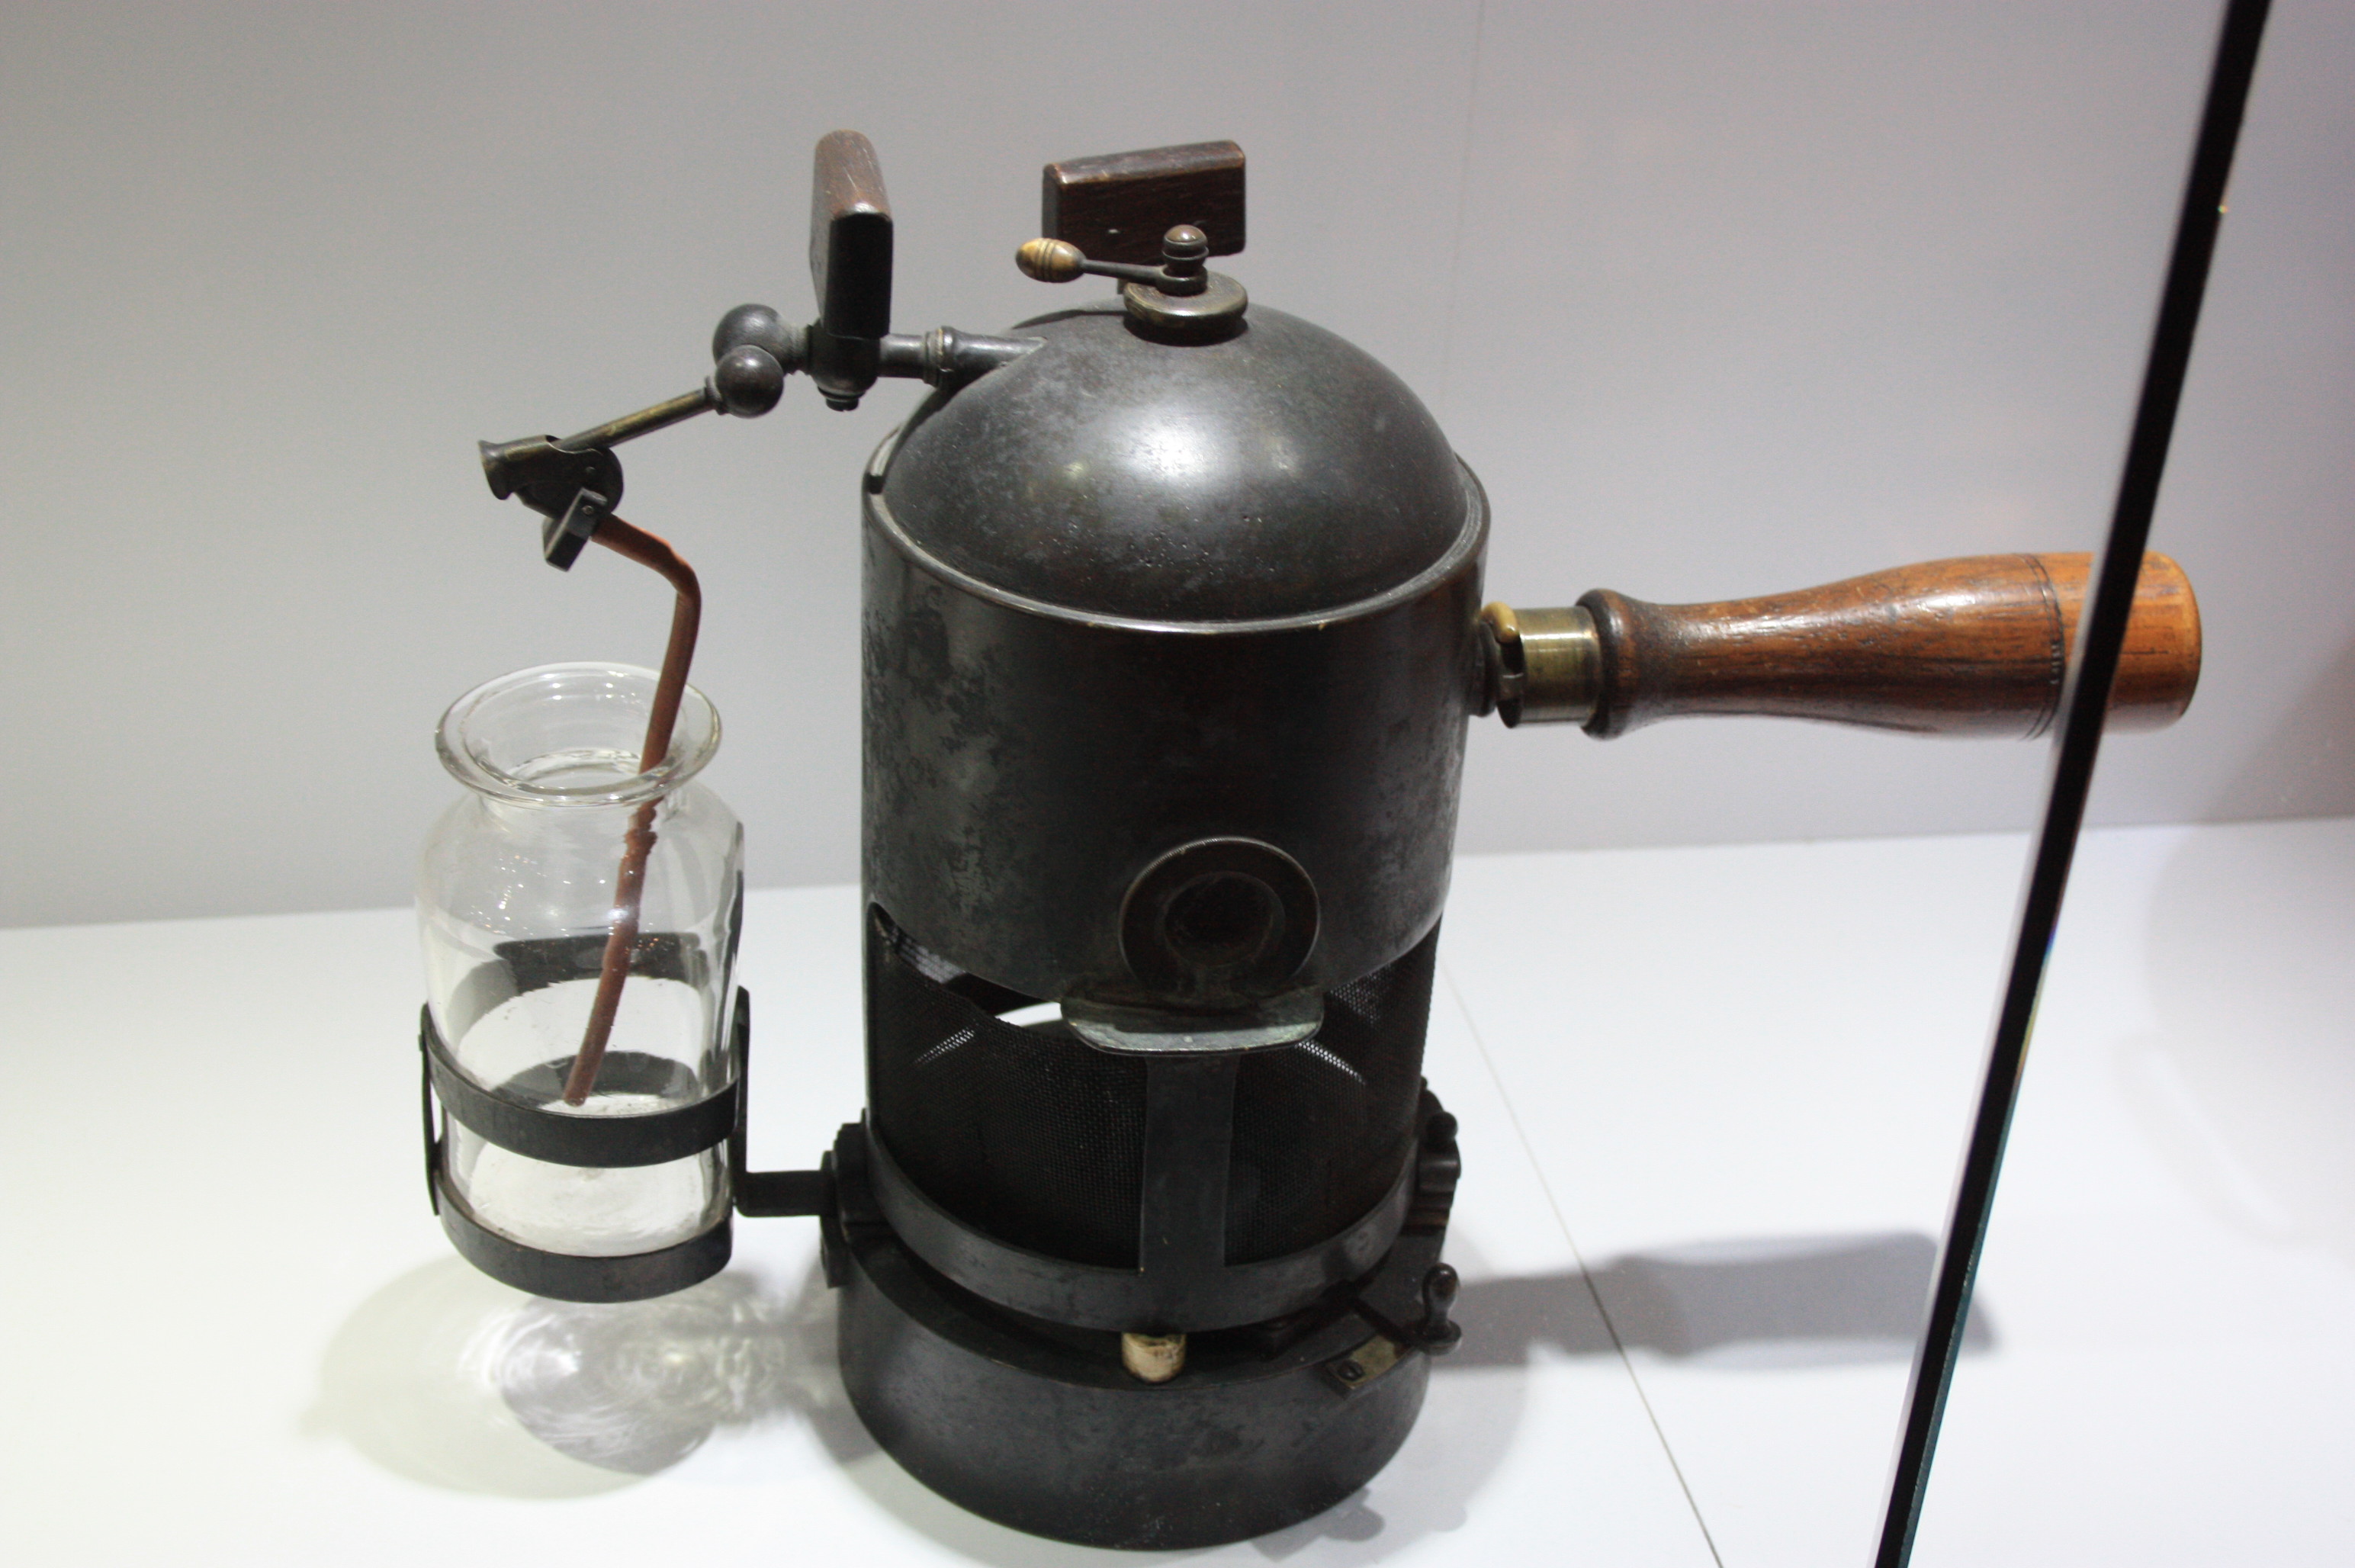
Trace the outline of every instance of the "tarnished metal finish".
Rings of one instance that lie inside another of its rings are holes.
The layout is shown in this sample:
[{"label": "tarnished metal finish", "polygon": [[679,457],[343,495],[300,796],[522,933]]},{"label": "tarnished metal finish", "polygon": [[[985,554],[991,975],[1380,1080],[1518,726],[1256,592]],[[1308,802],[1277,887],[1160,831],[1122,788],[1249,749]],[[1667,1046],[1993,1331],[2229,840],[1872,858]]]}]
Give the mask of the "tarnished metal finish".
[{"label": "tarnished metal finish", "polygon": [[[854,1230],[844,1245],[839,1348],[844,1384],[853,1407],[875,1442],[924,1485],[971,1511],[1021,1531],[1081,1544],[1133,1549],[1199,1549],[1262,1535],[1312,1517],[1365,1486],[1400,1449],[1427,1393],[1431,1360],[1409,1355],[1352,1398],[1325,1369],[1368,1335],[1362,1319],[1343,1316],[1270,1356],[1240,1346],[1215,1359],[1190,1344],[1187,1368],[1159,1385],[1142,1383],[1120,1363],[1115,1337],[1053,1329],[1002,1315],[922,1269],[883,1227]],[[1404,1238],[1373,1285],[1412,1275],[1438,1249],[1433,1238]]]},{"label": "tarnished metal finish", "polygon": [[719,406],[717,399],[705,389],[698,389],[584,431],[558,443],[563,451],[577,453],[608,447],[658,431]]},{"label": "tarnished metal finish", "polygon": [[1240,283],[1226,274],[1209,272],[1198,292],[1180,295],[1150,283],[1133,281],[1122,284],[1121,298],[1130,317],[1145,328],[1178,341],[1225,337],[1241,330],[1249,302],[1247,293]]},{"label": "tarnished metal finish", "polygon": [[807,327],[787,324],[775,307],[750,302],[729,310],[715,328],[710,349],[715,363],[741,347],[759,347],[789,371],[798,371],[807,363]]},{"label": "tarnished metal finish", "polygon": [[1041,347],[956,391],[927,400],[888,453],[881,500],[918,550],[1005,593],[1061,610],[1160,623],[1272,619],[1347,610],[1416,579],[1457,548],[1481,509],[1441,430],[1412,391],[1375,360],[1335,335],[1275,310],[1254,310],[1243,332],[1226,342],[1181,346],[1154,342],[1134,331],[1115,300],[1020,325]]},{"label": "tarnished metal finish", "polygon": [[[1226,1264],[1220,1256],[1204,1256],[1180,1267],[1124,1269],[1071,1262],[1008,1244],[961,1221],[936,1204],[900,1168],[880,1138],[868,1136],[866,1175],[879,1213],[907,1249],[958,1286],[1006,1308],[1044,1319],[1092,1329],[1127,1330],[1139,1325],[1207,1332],[1274,1318],[1308,1307],[1333,1286],[1361,1276],[1391,1249],[1424,1193],[1420,1158],[1408,1164],[1376,1206],[1339,1232],[1294,1254],[1248,1264]],[[1223,1157],[1214,1161],[1196,1161],[1181,1174],[1225,1179]],[[1222,1208],[1203,1229],[1215,1243],[1223,1237],[1226,1216]],[[1434,1140],[1417,1150],[1446,1146]]]},{"label": "tarnished metal finish", "polygon": [[945,325],[921,336],[890,334],[879,340],[879,375],[921,379],[934,387],[956,386],[1018,358],[1039,347],[1036,340],[1006,338],[966,333]]},{"label": "tarnished metal finish", "polygon": [[1412,1348],[1379,1331],[1344,1356],[1327,1363],[1327,1371],[1346,1392],[1352,1393],[1373,1383],[1412,1354]]},{"label": "tarnished metal finish", "polygon": [[1595,712],[1602,688],[1601,644],[1593,615],[1582,606],[1519,610],[1499,603],[1485,606],[1480,617],[1490,644],[1488,703],[1509,728],[1527,722],[1587,722]]},{"label": "tarnished metal finish", "polygon": [[1163,239],[1163,263],[1156,267],[1090,259],[1068,240],[1044,239],[1029,240],[1017,251],[1017,267],[1036,281],[1060,283],[1089,274],[1123,280],[1120,296],[1128,317],[1149,337],[1169,343],[1202,343],[1224,340],[1241,333],[1249,300],[1243,286],[1231,277],[1205,271],[1202,262],[1210,247],[1202,231],[1188,223],[1170,228]]},{"label": "tarnished metal finish", "polygon": [[[824,1230],[829,1279],[842,1286],[839,1348],[844,1383],[855,1411],[879,1445],[924,1484],[973,1511],[1023,1531],[1101,1547],[1201,1548],[1263,1534],[1315,1515],[1366,1484],[1400,1448],[1426,1393],[1431,1361],[1415,1323],[1445,1238],[1447,1202],[1437,1195],[1427,1223],[1410,1225],[1367,1271],[1305,1313],[1225,1333],[1188,1335],[1184,1363],[1161,1383],[1142,1382],[1124,1360],[1122,1334],[1062,1326],[1002,1310],[922,1264],[874,1203],[864,1130],[851,1125],[836,1146],[839,1207]],[[1337,1370],[1375,1337],[1393,1346],[1389,1365],[1349,1380]]]},{"label": "tarnished metal finish", "polygon": [[617,443],[702,412],[766,414],[796,372],[847,411],[882,377],[922,379],[935,392],[869,464],[864,493],[864,838],[869,1123],[848,1125],[818,1170],[746,1169],[747,1003],[737,999],[733,1087],[630,1134],[506,1109],[423,1050],[421,1094],[429,1192],[458,1249],[499,1279],[570,1300],[626,1300],[683,1287],[726,1264],[730,1218],[676,1247],[624,1258],[573,1258],[517,1246],[479,1222],[444,1177],[441,1139],[452,1115],[518,1149],[602,1168],[725,1144],[736,1213],[819,1216],[824,1277],[840,1295],[842,1383],[877,1444],[943,1496],[1010,1526],[1093,1546],[1199,1549],[1291,1527],[1357,1492],[1400,1448],[1451,1335],[1440,1255],[1458,1172],[1454,1126],[1420,1076],[1469,715],[1493,702],[1495,644],[1476,620],[1488,504],[1424,407],[1397,377],[1337,336],[1268,309],[1205,262],[1242,249],[1242,155],[1230,143],[1163,149],[1049,167],[1044,230],[1018,260],[1039,280],[1114,279],[1119,296],[1024,324],[1013,336],[890,331],[891,216],[872,146],[846,131],[818,144],[810,229],[815,320],[748,304],[720,320],[702,389],[581,433],[484,447],[486,479],[552,519],[543,544],[556,564],[623,529]]},{"label": "tarnished metal finish", "polygon": [[1167,1001],[1132,975],[1121,947],[1123,903],[1137,877],[1168,851],[1202,839],[1247,837],[1281,848],[1314,882],[1322,913],[1316,943],[1288,986],[1344,984],[1409,950],[1438,920],[1446,888],[1465,727],[1480,664],[1475,620],[1487,507],[1466,481],[1471,505],[1454,550],[1396,591],[1357,609],[1268,624],[1156,625],[1049,613],[995,593],[922,552],[871,495],[866,533],[864,875],[868,894],[921,944],[997,984],[1049,999],[1080,989],[1105,1000]]},{"label": "tarnished metal finish", "polygon": [[718,359],[706,386],[706,397],[723,412],[735,417],[758,417],[773,410],[781,398],[788,368],[766,349],[748,344],[732,347]]},{"label": "tarnished metal finish", "polygon": [[1167,852],[1137,877],[1123,901],[1121,946],[1129,972],[1152,994],[1200,1009],[1223,1010],[1273,997],[1296,975],[1315,946],[1320,917],[1316,886],[1295,859],[1274,846],[1246,837],[1224,837],[1192,842]]},{"label": "tarnished metal finish", "polygon": [[[1142,337],[1112,303],[1024,325],[1041,347],[975,382],[932,398],[870,467],[866,507],[865,708],[866,878],[868,894],[921,944],[990,980],[1031,995],[1198,1008],[1238,1006],[1301,987],[1340,985],[1396,958],[1433,927],[1444,897],[1466,720],[1481,683],[1477,603],[1487,505],[1424,409],[1388,370],[1337,336],[1272,310],[1224,344],[1174,346]],[[1215,996],[1192,980],[1135,972],[1123,948],[1124,906],[1139,877],[1169,852],[1206,839],[1254,839],[1297,863],[1315,896],[1318,934],[1293,970],[1240,965]]]}]

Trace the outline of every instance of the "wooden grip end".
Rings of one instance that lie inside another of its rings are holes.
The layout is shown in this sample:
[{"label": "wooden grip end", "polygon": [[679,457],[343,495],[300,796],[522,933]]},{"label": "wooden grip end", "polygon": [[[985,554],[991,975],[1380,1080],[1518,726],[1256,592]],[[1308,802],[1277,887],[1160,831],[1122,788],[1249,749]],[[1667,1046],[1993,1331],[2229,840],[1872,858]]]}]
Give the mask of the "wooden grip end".
[{"label": "wooden grip end", "polygon": [[[1976,557],[1922,563],[1786,594],[1734,602],[1659,606],[1600,590],[1578,602],[1593,619],[1598,656],[1589,732],[1607,738],[1662,719],[1705,714],[1793,717],[1941,735],[2041,736],[2055,723],[2066,665],[2084,602],[2092,557],[2079,553]],[[2170,558],[2146,555],[2108,711],[2113,729],[2148,730],[2169,725],[2187,709],[2199,680],[2202,641],[2197,603],[2186,574]]]}]

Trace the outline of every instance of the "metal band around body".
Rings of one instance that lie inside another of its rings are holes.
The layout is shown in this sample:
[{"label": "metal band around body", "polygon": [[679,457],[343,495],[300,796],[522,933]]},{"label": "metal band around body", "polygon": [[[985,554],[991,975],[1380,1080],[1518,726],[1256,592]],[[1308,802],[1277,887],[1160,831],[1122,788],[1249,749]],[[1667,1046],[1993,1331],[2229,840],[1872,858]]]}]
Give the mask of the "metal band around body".
[{"label": "metal band around body", "polygon": [[1173,1323],[1195,1333],[1263,1321],[1305,1307],[1333,1284],[1360,1277],[1378,1264],[1398,1236],[1412,1198],[1417,1160],[1410,1158],[1386,1195],[1364,1216],[1328,1240],[1283,1257],[1205,1270],[1185,1270],[1165,1278],[1144,1271],[1071,1263],[1006,1243],[967,1225],[941,1209],[898,1167],[880,1137],[868,1131],[869,1175],[878,1206],[898,1236],[919,1258],[960,1285],[1004,1307],[1076,1327],[1126,1332],[1140,1323]]},{"label": "metal band around body", "polygon": [[634,1254],[595,1256],[557,1253],[531,1247],[493,1230],[474,1213],[444,1175],[436,1171],[436,1206],[445,1233],[460,1254],[486,1275],[514,1287],[548,1298],[587,1303],[613,1303],[645,1299],[677,1292],[719,1273],[729,1262],[732,1249],[731,1218],[725,1212],[705,1231],[668,1247]]},{"label": "metal band around body", "polygon": [[[449,1181],[443,1168],[445,1143],[437,1132],[434,1101],[485,1138],[533,1157],[549,1157],[505,1141],[461,1115],[458,1104],[489,1100],[498,1112],[524,1109],[489,1095],[451,1065],[429,1008],[421,1010],[420,1042],[423,1070],[424,1150],[430,1200],[448,1238],[463,1257],[491,1277],[539,1296],[586,1303],[612,1303],[651,1298],[684,1289],[721,1271],[732,1254],[732,1217],[726,1211],[703,1232],[669,1246],[641,1253],[598,1256],[557,1253],[527,1245],[485,1224]],[[731,1039],[736,1081],[723,1094],[682,1110],[701,1115],[715,1103],[725,1103],[728,1113],[719,1136],[669,1157],[683,1157],[724,1141],[730,1142],[730,1181],[741,1183],[741,1092],[749,1057],[749,995],[740,987]],[[542,1113],[552,1119],[584,1127],[613,1125],[613,1119],[563,1118]],[[563,1163],[612,1167],[646,1162],[570,1160]],[[623,1126],[654,1118],[624,1118]]]},{"label": "metal band around body", "polygon": [[[629,1116],[583,1116],[528,1105],[484,1088],[457,1066],[427,1007],[421,1009],[420,1038],[435,1095],[454,1119],[490,1143],[528,1157],[570,1166],[608,1168],[650,1166],[687,1157],[729,1140],[737,1126],[741,1076],[704,1100],[664,1111]],[[667,1076],[678,1067],[667,1059],[633,1051],[612,1051],[601,1070],[600,1083],[625,1088],[634,1078]]]}]

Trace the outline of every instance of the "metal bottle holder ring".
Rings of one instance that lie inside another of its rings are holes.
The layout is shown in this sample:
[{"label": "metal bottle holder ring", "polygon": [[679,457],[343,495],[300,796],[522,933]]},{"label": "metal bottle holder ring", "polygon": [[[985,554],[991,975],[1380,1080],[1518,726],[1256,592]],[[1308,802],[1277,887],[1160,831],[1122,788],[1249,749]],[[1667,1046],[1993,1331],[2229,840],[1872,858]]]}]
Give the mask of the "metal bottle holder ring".
[{"label": "metal bottle holder ring", "polygon": [[[446,1168],[446,1120],[453,1118],[488,1143],[533,1160],[587,1168],[635,1168],[686,1158],[727,1142],[731,1198],[741,1197],[744,1179],[744,1084],[750,1041],[750,993],[737,988],[730,1041],[730,1082],[700,1101],[644,1115],[584,1116],[549,1110],[527,1101],[553,1099],[568,1062],[560,1060],[528,1068],[495,1090],[485,1089],[459,1068],[428,1007],[421,1008],[421,1104],[429,1199],[453,1244],[470,1262],[504,1284],[557,1300],[605,1303],[643,1299],[683,1289],[720,1271],[732,1254],[731,1215],[725,1208],[717,1221],[686,1240],[644,1253],[599,1256],[557,1252],[529,1245],[487,1224],[453,1185]],[[571,938],[516,942],[505,969],[520,992],[574,977],[571,965],[553,961],[581,944]],[[600,1082],[613,1092],[660,1093],[687,1070],[675,1061],[642,1052],[614,1051],[607,1055]],[[655,933],[645,944],[653,961],[633,968],[660,977],[676,977],[688,954],[684,944]]]}]

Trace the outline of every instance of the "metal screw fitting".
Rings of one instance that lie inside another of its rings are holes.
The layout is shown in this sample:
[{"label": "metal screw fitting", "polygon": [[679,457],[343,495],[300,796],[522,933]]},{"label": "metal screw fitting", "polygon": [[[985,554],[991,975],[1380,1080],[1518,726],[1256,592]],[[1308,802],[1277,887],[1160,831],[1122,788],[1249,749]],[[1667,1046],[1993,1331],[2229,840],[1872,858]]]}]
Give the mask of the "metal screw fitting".
[{"label": "metal screw fitting", "polygon": [[1435,1265],[1426,1274],[1421,1288],[1425,1315],[1417,1333],[1420,1348],[1429,1354],[1441,1356],[1455,1349],[1462,1338],[1462,1328],[1448,1317],[1460,1288],[1460,1279],[1455,1268],[1444,1263]]},{"label": "metal screw fitting", "polygon": [[1208,239],[1202,230],[1189,224],[1180,224],[1167,230],[1163,239],[1164,270],[1174,279],[1199,276],[1209,251]]}]

